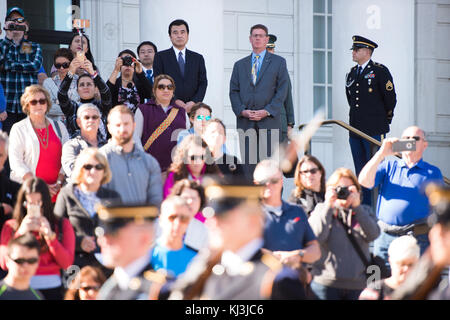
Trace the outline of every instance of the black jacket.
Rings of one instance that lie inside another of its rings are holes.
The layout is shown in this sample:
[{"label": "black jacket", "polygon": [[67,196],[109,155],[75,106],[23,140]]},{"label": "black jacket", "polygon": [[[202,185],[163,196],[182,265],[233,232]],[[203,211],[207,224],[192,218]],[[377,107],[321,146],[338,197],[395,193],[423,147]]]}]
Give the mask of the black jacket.
[{"label": "black jacket", "polygon": [[[76,257],[75,259],[79,258],[80,254],[83,256],[89,255],[81,249],[81,241],[86,236],[95,236],[95,230],[98,225],[98,219],[95,214],[94,219],[86,210],[76,196],[74,192],[75,184],[68,184],[62,188],[57,198],[54,209],[55,215],[61,218],[68,218],[74,228],[76,239],[75,251]],[[96,195],[100,199],[102,203],[114,201],[116,204],[121,202],[120,196],[116,191],[100,187]]]},{"label": "black jacket", "polygon": [[181,100],[186,103],[190,101],[197,102],[202,102],[206,93],[207,85],[207,79],[205,63],[203,56],[195,52],[186,49],[185,58],[185,70],[184,77],[182,77],[176,56],[173,48],[169,48],[169,49],[156,53],[154,59],[153,68],[155,79],[158,74],[166,74],[170,76],[174,79],[176,88],[175,93],[175,98]]},{"label": "black jacket", "polygon": [[394,109],[396,105],[396,95],[392,77],[387,67],[370,60],[369,62],[358,78],[357,75],[357,66],[354,66],[347,75],[346,80],[346,94],[348,103],[350,107],[350,125],[358,129],[371,136],[383,134],[389,132],[389,124],[391,123]]},{"label": "black jacket", "polygon": [[[146,101],[144,100],[152,98],[152,86],[150,82],[146,77],[144,71],[139,74],[135,72],[133,76],[133,81],[137,90],[140,100],[140,104],[142,104]],[[116,79],[115,85],[108,80],[106,83],[110,90],[112,98],[112,106],[115,106],[119,104],[118,99],[119,89],[122,84],[122,78],[121,76]],[[138,105],[136,103],[136,108]]]},{"label": "black jacket", "polygon": [[1,204],[5,203],[9,205],[14,208],[15,203],[17,194],[21,186],[21,185],[11,180],[10,179],[4,170],[0,171],[0,228],[4,227],[3,226],[4,222],[12,217],[12,214],[5,215],[3,207]]}]

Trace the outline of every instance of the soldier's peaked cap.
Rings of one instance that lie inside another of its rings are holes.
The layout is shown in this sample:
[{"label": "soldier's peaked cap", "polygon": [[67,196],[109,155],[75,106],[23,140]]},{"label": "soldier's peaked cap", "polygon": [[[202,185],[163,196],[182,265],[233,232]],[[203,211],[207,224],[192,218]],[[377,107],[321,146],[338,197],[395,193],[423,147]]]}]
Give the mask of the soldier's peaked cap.
[{"label": "soldier's peaked cap", "polygon": [[248,182],[248,180],[241,178],[230,176],[223,177],[209,176],[204,178],[202,183],[205,189],[205,194],[208,201],[207,207],[209,210],[213,209],[215,215],[222,215],[231,210],[237,207],[244,202],[248,201],[251,202],[258,203],[262,193],[264,186],[258,186]]},{"label": "soldier's peaked cap", "polygon": [[368,48],[373,50],[374,49],[378,47],[378,45],[374,42],[368,39],[358,35],[354,35],[352,38],[353,42],[352,48],[349,50],[352,50],[356,48]]},{"label": "soldier's peaked cap", "polygon": [[113,233],[131,222],[142,223],[145,221],[152,221],[158,217],[159,211],[157,207],[145,204],[125,205],[99,205],[95,207],[99,218],[99,225],[103,233]]}]

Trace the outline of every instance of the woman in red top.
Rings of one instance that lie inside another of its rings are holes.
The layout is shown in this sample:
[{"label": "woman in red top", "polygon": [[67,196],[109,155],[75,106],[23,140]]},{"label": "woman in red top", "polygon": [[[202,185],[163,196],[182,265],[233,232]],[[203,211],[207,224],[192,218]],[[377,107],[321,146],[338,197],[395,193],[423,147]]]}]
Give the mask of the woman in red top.
[{"label": "woman in red top", "polygon": [[64,174],[61,167],[62,144],[68,140],[68,134],[66,128],[61,122],[52,120],[46,116],[51,106],[51,102],[49,94],[42,86],[36,85],[31,85],[26,88],[21,98],[21,103],[23,110],[28,116],[27,118],[14,124],[11,130],[10,137],[9,153],[11,170],[11,179],[20,183],[33,176],[39,177],[47,183],[52,197],[54,203],[64,180]]},{"label": "woman in red top", "polygon": [[63,300],[63,288],[60,273],[61,269],[66,269],[72,265],[74,259],[75,243],[75,234],[69,220],[64,218],[60,220],[53,213],[49,190],[47,185],[41,178],[31,178],[24,182],[18,194],[17,200],[13,215],[13,219],[7,220],[2,228],[0,242],[0,265],[2,269],[6,269],[6,263],[7,245],[10,239],[24,234],[31,231],[36,237],[41,245],[39,266],[35,275],[31,280],[30,286],[34,289],[39,289],[47,300]]}]

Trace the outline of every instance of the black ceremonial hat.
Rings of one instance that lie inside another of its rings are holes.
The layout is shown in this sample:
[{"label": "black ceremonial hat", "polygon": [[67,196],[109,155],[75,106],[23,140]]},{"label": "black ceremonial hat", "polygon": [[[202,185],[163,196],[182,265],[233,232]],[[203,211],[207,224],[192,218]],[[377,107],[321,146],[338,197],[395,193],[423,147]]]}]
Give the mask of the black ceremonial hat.
[{"label": "black ceremonial hat", "polygon": [[265,46],[268,48],[275,48],[275,42],[277,41],[277,37],[275,35],[271,34],[267,35],[269,36],[269,40],[267,45]]},{"label": "black ceremonial hat", "polygon": [[349,50],[352,50],[356,48],[368,48],[373,50],[374,49],[378,47],[378,45],[374,42],[368,39],[361,36],[355,35],[352,37],[353,43],[353,45],[351,49]]}]

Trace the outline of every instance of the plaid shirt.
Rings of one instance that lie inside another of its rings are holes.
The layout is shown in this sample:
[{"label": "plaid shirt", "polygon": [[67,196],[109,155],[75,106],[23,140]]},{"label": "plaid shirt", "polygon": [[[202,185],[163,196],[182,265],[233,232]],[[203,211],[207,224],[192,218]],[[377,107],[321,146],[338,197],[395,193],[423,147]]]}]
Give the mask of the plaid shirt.
[{"label": "plaid shirt", "polygon": [[[11,40],[5,38],[0,40],[0,82],[4,89],[7,105],[6,111],[14,113],[22,113],[22,108],[20,104],[20,98],[27,86],[38,83],[37,75],[43,61],[42,52],[40,45],[36,43],[22,39],[19,45],[17,45]],[[30,45],[31,45],[30,53],[26,52]],[[23,49],[24,43],[28,48]]]}]

